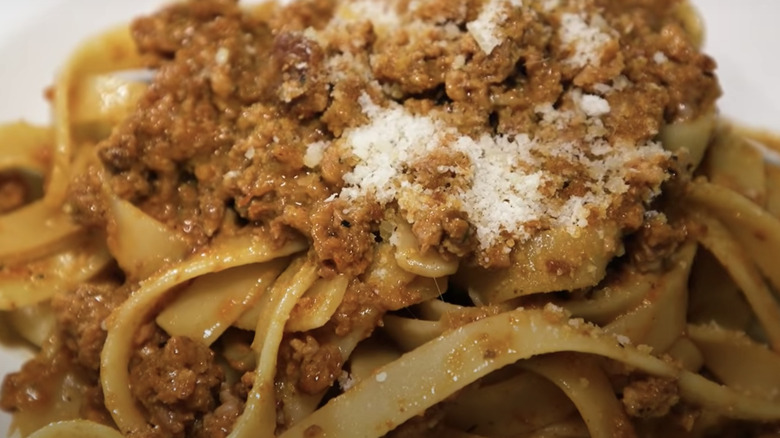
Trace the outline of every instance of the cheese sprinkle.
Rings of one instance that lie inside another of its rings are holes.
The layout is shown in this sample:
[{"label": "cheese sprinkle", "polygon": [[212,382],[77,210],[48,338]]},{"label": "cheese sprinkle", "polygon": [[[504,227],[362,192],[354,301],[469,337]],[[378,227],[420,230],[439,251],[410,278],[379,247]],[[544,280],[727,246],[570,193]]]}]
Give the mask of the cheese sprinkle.
[{"label": "cheese sprinkle", "polygon": [[[620,39],[627,30],[616,28],[608,13],[587,0],[484,0],[476,10],[459,1],[446,8],[431,0],[405,2],[362,0],[343,4],[330,22],[320,29],[309,28],[303,34],[327,52],[325,77],[333,85],[348,80],[357,85],[351,93],[356,109],[344,128],[331,137],[307,145],[302,162],[310,169],[316,169],[334,155],[349,166],[340,175],[339,189],[327,201],[338,199],[350,205],[343,214],[367,202],[392,209],[412,225],[430,219],[430,211],[459,213],[467,220],[478,250],[506,252],[515,244],[532,238],[539,230],[562,229],[575,237],[598,221],[610,220],[621,207],[634,216],[636,204],[643,210],[661,190],[673,156],[655,139],[664,122],[662,113],[632,115],[631,101],[636,94],[649,103],[653,85],[638,84],[624,73]],[[333,36],[348,34],[367,21],[376,31],[370,39],[346,41]],[[492,110],[490,125],[474,126],[471,121],[484,116],[469,112]],[[655,48],[645,56],[654,66],[669,60]],[[553,82],[537,89],[547,91],[534,96],[532,77]],[[351,92],[334,85],[330,98],[341,99]],[[494,69],[515,56],[515,71]],[[540,74],[539,68],[547,68],[550,77]],[[513,80],[523,84],[515,93]],[[386,53],[404,53],[401,59]],[[379,18],[380,10],[392,18]]]}]

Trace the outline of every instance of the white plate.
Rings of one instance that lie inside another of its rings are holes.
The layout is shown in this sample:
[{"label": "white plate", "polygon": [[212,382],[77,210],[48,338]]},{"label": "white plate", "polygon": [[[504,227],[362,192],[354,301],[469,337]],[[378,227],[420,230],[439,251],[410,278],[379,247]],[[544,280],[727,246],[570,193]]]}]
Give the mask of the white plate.
[{"label": "white plate", "polygon": [[[22,118],[43,124],[48,121],[48,108],[41,91],[50,84],[58,68],[75,45],[84,38],[110,26],[127,21],[129,17],[154,10],[163,0],[106,1],[102,0],[29,0],[21,1],[3,0],[0,4],[0,115],[0,121],[10,121]],[[707,31],[706,49],[719,63],[718,73],[725,94],[719,104],[724,114],[749,126],[774,128],[780,132],[780,58],[776,55],[780,47],[780,27],[775,23],[780,14],[780,0],[744,0],[740,1],[694,0],[705,20]],[[25,353],[14,349],[0,348],[0,375],[18,369]],[[7,430],[10,419],[7,414],[0,414],[0,436]]]}]

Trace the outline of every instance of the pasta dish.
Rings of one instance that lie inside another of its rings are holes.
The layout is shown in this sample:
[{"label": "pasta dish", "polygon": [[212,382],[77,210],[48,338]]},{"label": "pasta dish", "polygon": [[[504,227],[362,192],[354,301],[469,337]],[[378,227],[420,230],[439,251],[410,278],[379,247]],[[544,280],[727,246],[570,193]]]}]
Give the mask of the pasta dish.
[{"label": "pasta dish", "polygon": [[780,167],[764,157],[777,143],[770,136],[733,126],[718,115],[716,62],[701,51],[703,34],[698,15],[685,0],[298,0],[249,6],[230,0],[186,0],[87,40],[74,51],[46,93],[52,108],[52,126],[11,123],[0,126],[0,321],[37,349],[34,357],[2,380],[0,407],[14,416],[11,437],[458,437],[780,437]]}]

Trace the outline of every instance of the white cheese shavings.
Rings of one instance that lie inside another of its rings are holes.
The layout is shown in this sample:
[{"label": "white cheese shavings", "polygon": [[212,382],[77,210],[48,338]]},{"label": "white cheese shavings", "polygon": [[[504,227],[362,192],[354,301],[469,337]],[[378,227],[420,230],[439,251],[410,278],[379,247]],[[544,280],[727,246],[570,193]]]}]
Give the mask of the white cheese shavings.
[{"label": "white cheese shavings", "polygon": [[441,143],[443,134],[446,129],[429,118],[413,116],[399,106],[388,109],[384,109],[373,104],[368,96],[364,94],[358,99],[365,113],[371,119],[371,123],[356,128],[346,133],[344,140],[349,150],[360,162],[352,170],[344,176],[344,182],[348,185],[342,191],[340,197],[350,199],[356,199],[368,194],[384,205],[395,198],[401,182],[400,176],[408,169],[408,165],[418,154],[422,154],[425,150],[433,150]]},{"label": "white cheese shavings", "polygon": [[343,391],[347,391],[351,388],[357,383],[355,378],[346,371],[342,370],[338,378],[339,385]]},{"label": "white cheese shavings", "polygon": [[237,179],[241,174],[241,172],[236,170],[230,170],[223,175],[223,179],[226,180],[230,180]]},{"label": "white cheese shavings", "polygon": [[[476,139],[459,133],[452,127],[433,117],[412,114],[396,103],[386,108],[375,105],[365,93],[358,100],[369,120],[367,124],[346,130],[341,138],[328,145],[314,143],[306,150],[313,163],[324,147],[337,147],[342,155],[354,158],[357,164],[343,176],[344,186],[338,197],[349,202],[357,202],[367,198],[384,205],[394,202],[411,224],[433,206],[465,212],[475,231],[481,248],[490,248],[508,238],[524,240],[530,236],[526,224],[543,222],[577,235],[588,226],[594,214],[604,216],[614,200],[630,188],[626,182],[637,169],[637,163],[656,163],[667,159],[669,155],[658,143],[613,146],[601,137],[566,141],[555,138],[545,140],[533,138],[527,134],[505,135],[483,135]],[[549,105],[540,105],[536,111],[542,115],[541,126],[564,126],[576,117],[585,117],[589,126],[600,127],[601,123],[597,116],[608,112],[608,103],[597,95],[578,95],[583,103],[577,111],[560,111]],[[584,178],[580,183],[586,190],[584,194],[563,199],[549,196],[545,190],[567,184],[564,176],[544,170],[550,159],[579,168]],[[452,182],[433,188],[427,187],[417,179],[422,168],[435,171]],[[572,99],[576,101],[578,93],[573,93]]]},{"label": "white cheese shavings", "polygon": [[480,13],[476,19],[466,24],[466,28],[483,52],[489,55],[503,40],[500,35],[500,26],[507,20],[507,8],[515,7],[518,8],[522,6],[522,0],[490,0],[484,4]]},{"label": "white cheese shavings", "polygon": [[565,62],[581,68],[589,64],[599,66],[604,46],[613,38],[602,29],[607,27],[605,20],[599,14],[592,14],[589,21],[584,13],[563,13],[561,17],[561,25],[559,29],[559,36],[564,46],[569,47],[572,53]]},{"label": "white cheese shavings", "polygon": [[224,65],[228,63],[229,59],[230,53],[228,49],[224,47],[220,47],[215,54],[215,63],[218,65]]},{"label": "white cheese shavings", "polygon": [[395,2],[371,0],[360,0],[351,2],[345,2],[340,5],[335,14],[335,18],[340,21],[349,22],[366,20],[370,20],[376,31],[381,33],[391,29],[398,28],[401,22],[401,18],[395,9]]},{"label": "white cheese shavings", "polygon": [[323,142],[316,142],[308,145],[305,153],[303,158],[303,162],[305,166],[312,169],[318,166],[322,160],[327,143]]},{"label": "white cheese shavings", "polygon": [[653,58],[654,62],[657,64],[663,64],[667,62],[668,62],[668,58],[665,53],[661,52],[662,51],[658,51],[654,53]]},{"label": "white cheese shavings", "polygon": [[583,94],[577,103],[581,110],[589,117],[599,117],[609,113],[611,109],[607,100],[599,96],[590,94]]}]

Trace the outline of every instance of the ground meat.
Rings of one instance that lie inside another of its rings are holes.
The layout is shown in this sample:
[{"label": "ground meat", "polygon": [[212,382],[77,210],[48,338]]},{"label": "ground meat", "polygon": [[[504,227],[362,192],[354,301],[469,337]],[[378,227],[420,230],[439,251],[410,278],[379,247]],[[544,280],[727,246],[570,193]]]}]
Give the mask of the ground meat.
[{"label": "ground meat", "polygon": [[138,105],[138,110],[118,127],[110,137],[99,146],[99,154],[103,162],[113,173],[113,189],[121,196],[137,203],[153,216],[175,228],[202,240],[214,234],[221,224],[227,201],[222,185],[226,155],[230,147],[241,134],[242,107],[244,103],[256,101],[265,89],[264,78],[257,73],[263,60],[252,54],[269,52],[271,40],[267,27],[255,22],[230,1],[197,1],[170,7],[160,14],[137,20],[133,26],[133,34],[141,51],[150,55],[152,66],[158,67],[156,79]]},{"label": "ground meat", "polygon": [[224,378],[223,370],[215,363],[214,353],[206,346],[189,338],[176,336],[169,338],[157,330],[149,330],[149,337],[131,359],[130,374],[132,393],[147,412],[150,424],[154,429],[141,433],[159,433],[163,436],[176,437],[189,436],[190,432],[206,413],[212,412],[217,407],[218,393]]},{"label": "ground meat", "polygon": [[0,173],[0,214],[5,214],[21,206],[25,203],[29,201],[30,195],[28,187],[28,183],[22,175],[12,172]]},{"label": "ground meat", "polygon": [[9,374],[3,379],[0,401],[0,408],[8,412],[20,410],[34,411],[45,407],[52,402],[52,398],[58,393],[61,382],[63,371],[68,368],[69,356],[61,351],[53,357],[37,357],[25,363],[19,372]]},{"label": "ground meat", "polygon": [[[594,133],[577,119],[564,129],[540,126],[539,104],[551,104],[563,110],[576,106],[567,93],[575,86],[587,93],[602,93],[610,108],[599,133],[609,142],[639,145],[655,137],[663,124],[693,118],[710,109],[719,92],[710,57],[700,54],[676,14],[673,0],[645,1],[591,0],[582,7],[598,11],[619,37],[603,47],[600,61],[581,68],[572,67],[553,27],[557,19],[536,5],[512,9],[499,29],[501,42],[487,54],[464,27],[478,16],[483,3],[463,0],[444,6],[433,0],[406,11],[403,1],[398,10],[419,24],[398,29],[387,30],[367,19],[330,21],[339,8],[332,0],[298,2],[272,13],[246,15],[231,1],[199,0],[173,6],[133,23],[133,37],[158,74],[132,116],[98,147],[101,159],[112,175],[113,189],[161,221],[203,243],[219,232],[226,210],[232,209],[251,224],[271,224],[278,237],[291,229],[310,238],[325,269],[354,274],[366,268],[367,230],[377,230],[379,217],[373,213],[350,221],[354,229],[342,231],[333,209],[315,207],[343,185],[342,177],[355,164],[336,147],[327,148],[319,165],[304,165],[310,145],[339,139],[345,130],[367,122],[358,100],[364,92],[379,106],[395,100],[415,114],[432,114],[467,135],[526,133],[541,138],[547,136],[577,142]],[[422,244],[465,257],[479,249],[462,211],[438,204],[415,216],[413,231]],[[649,168],[665,169],[665,163],[649,163],[636,171],[646,179],[627,182],[631,189],[611,207],[609,216],[627,233],[640,227],[644,203],[665,173],[646,172]],[[556,166],[552,160],[544,168],[568,178],[562,187],[546,187],[545,196],[562,200],[585,194],[589,170],[566,163]],[[89,188],[76,189],[76,211],[87,211],[100,203],[90,201]],[[501,251],[487,249],[479,263],[502,263]],[[433,179],[431,191],[452,183]],[[541,220],[530,228],[547,226]],[[350,243],[334,244],[343,237]]]},{"label": "ground meat", "polygon": [[[453,128],[455,138],[512,138],[522,133],[544,144],[547,138],[571,143],[582,160],[600,160],[585,138],[634,149],[648,146],[665,124],[691,120],[711,110],[719,91],[711,58],[700,54],[675,13],[676,0],[588,0],[558,3],[568,13],[579,7],[601,15],[611,30],[597,61],[577,66],[557,29],[563,17],[542,10],[549,2],[535,2],[507,10],[495,27],[498,45],[486,51],[469,28],[487,2],[471,0],[399,1],[396,7],[403,29],[389,28],[332,0],[307,0],[262,13],[245,13],[233,0],[190,0],[133,22],[132,37],[156,75],[134,111],[96,148],[100,163],[77,177],[68,192],[68,208],[79,223],[100,228],[106,226],[103,171],[113,192],[195,243],[206,245],[223,230],[227,217],[237,226],[270,228],[277,243],[292,235],[308,238],[324,277],[347,273],[353,280],[330,322],[316,332],[285,336],[279,358],[280,379],[311,395],[328,389],[340,373],[344,361],[332,338],[354,333],[367,338],[386,311],[401,309],[420,301],[411,279],[385,285],[378,271],[395,267],[389,245],[377,250],[381,222],[389,217],[407,219],[421,247],[493,268],[510,264],[508,247],[481,248],[468,213],[433,194],[415,215],[400,210],[398,199],[383,204],[372,197],[350,201],[338,196],[359,159],[344,146],[345,134],[371,121],[361,101],[369,98],[378,108],[400,108],[417,117],[430,117]],[[189,338],[166,335],[151,322],[141,329],[129,368],[133,394],[147,415],[150,429],[136,432],[137,437],[226,436],[242,408],[254,376],[248,371],[236,384],[229,384],[213,350]],[[47,358],[40,356],[4,382],[0,406],[7,410],[35,408],[37,402],[52,397],[47,387],[64,370],[86,370],[90,403],[103,398],[96,380],[105,333],[102,324],[133,285],[120,288],[114,283],[84,285],[54,300],[63,348]],[[664,257],[680,240],[679,229],[651,219],[644,211],[663,180],[672,175],[670,158],[627,163],[632,172],[603,217],[587,216],[588,227],[601,220],[618,225],[618,239],[635,230],[642,263],[652,264],[651,255]],[[561,203],[587,195],[595,167],[557,157],[553,151],[534,170],[560,177],[539,191],[543,198]],[[674,382],[649,377],[627,385],[622,400],[631,416],[647,418],[665,415],[679,400]],[[464,188],[467,182],[454,178],[452,168],[465,166],[465,154],[442,153],[398,171],[416,174],[426,196],[439,190]],[[0,180],[0,213],[20,206],[22,195],[17,182]],[[590,125],[576,99],[586,93],[610,109]],[[449,314],[444,322],[454,327],[491,315],[495,308]],[[253,364],[237,349],[226,361],[234,374],[249,370]],[[396,433],[425,434],[427,417],[410,422]],[[523,224],[529,234],[551,227],[550,217]],[[577,268],[557,260],[544,267],[563,276]],[[552,112],[576,114],[569,120],[545,120]],[[108,417],[90,404],[88,418]],[[373,270],[372,263],[383,257],[381,266]]]},{"label": "ground meat", "polygon": [[223,383],[219,395],[220,404],[211,412],[205,414],[202,421],[195,424],[194,429],[189,436],[195,437],[212,438],[223,438],[227,436],[233,428],[233,424],[242,412],[249,388],[245,387],[242,382],[238,382],[237,384],[231,387]]},{"label": "ground meat", "polygon": [[666,416],[670,411],[680,400],[677,384],[674,380],[657,377],[649,377],[647,378],[633,381],[623,389],[623,393],[622,402],[627,412],[631,417],[642,418],[654,418]]},{"label": "ground meat", "polygon": [[72,292],[56,295],[52,302],[57,318],[58,327],[65,347],[72,352],[77,363],[87,369],[97,374],[100,366],[100,353],[106,338],[105,320],[113,310],[127,298],[128,292],[113,282],[95,284],[81,284]]},{"label": "ground meat", "polygon": [[57,320],[56,329],[39,354],[25,364],[19,372],[8,375],[3,382],[0,408],[9,411],[21,410],[30,411],[49,409],[58,397],[63,397],[62,388],[67,385],[74,386],[82,394],[80,412],[82,417],[104,424],[113,425],[113,421],[105,407],[102,389],[99,382],[100,355],[106,336],[104,321],[113,309],[127,297],[127,291],[119,287],[114,280],[106,280],[102,282],[81,284],[75,290],[56,294],[51,303]]},{"label": "ground meat", "polygon": [[319,394],[331,386],[339,375],[343,364],[342,356],[337,346],[325,344],[321,345],[313,336],[304,334],[299,336],[293,336],[286,342],[286,346],[281,353],[282,361],[285,365],[285,371],[288,376],[294,376],[297,381],[297,387],[305,394]]},{"label": "ground meat", "polygon": [[72,179],[68,187],[68,208],[69,212],[76,222],[86,226],[105,228],[107,225],[107,208],[103,194],[99,172],[99,168],[93,165],[77,175]]},{"label": "ground meat", "polygon": [[631,255],[633,265],[643,272],[650,272],[665,268],[662,264],[675,254],[680,245],[688,236],[687,228],[681,223],[669,221],[665,215],[657,213],[649,215],[638,232],[627,241],[627,253]]},{"label": "ground meat", "polygon": [[371,224],[377,222],[382,216],[382,212],[377,208],[365,208],[355,211],[346,210],[347,205],[343,202],[337,200],[320,204],[312,215],[313,226],[312,231],[313,247],[322,262],[325,275],[333,275],[328,270],[356,275],[364,271],[370,264],[372,260],[372,254],[375,243],[375,238],[371,231]]}]

